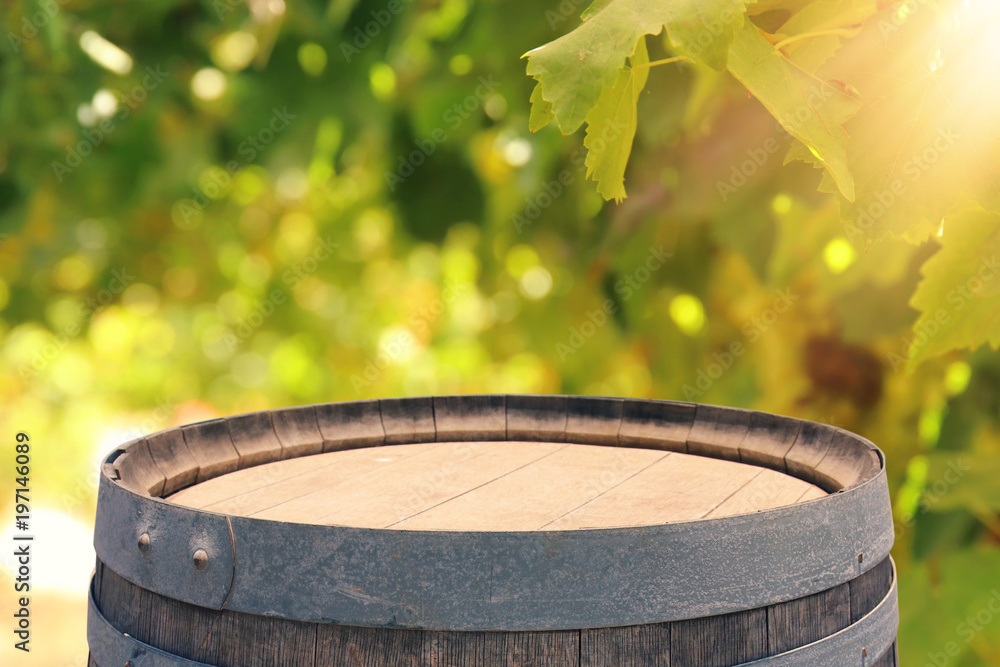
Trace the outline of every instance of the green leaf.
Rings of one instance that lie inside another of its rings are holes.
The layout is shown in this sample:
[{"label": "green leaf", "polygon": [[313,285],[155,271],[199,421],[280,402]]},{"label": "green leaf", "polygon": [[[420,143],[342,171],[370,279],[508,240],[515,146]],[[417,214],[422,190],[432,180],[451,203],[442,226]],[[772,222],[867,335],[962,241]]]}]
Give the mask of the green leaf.
[{"label": "green leaf", "polygon": [[553,120],[554,116],[552,112],[552,104],[543,100],[542,85],[539,83],[534,89],[530,99],[531,104],[531,108],[529,120],[529,128],[530,132],[535,133],[547,125]]},{"label": "green leaf", "polygon": [[948,217],[944,223],[941,249],[922,266],[923,278],[911,301],[911,305],[922,313],[915,327],[909,353],[909,368],[913,368],[925,359],[959,348],[975,348],[987,342],[995,349],[1000,345],[1000,216],[975,207]]},{"label": "green leaf", "polygon": [[604,9],[613,0],[594,0],[581,14],[581,20],[586,21]]},{"label": "green leaf", "polygon": [[744,0],[610,0],[587,9],[587,20],[572,32],[525,54],[528,59],[527,73],[538,81],[543,90],[535,97],[552,103],[552,110],[562,132],[568,135],[579,128],[606,88],[614,86],[626,59],[634,53],[639,39],[648,34],[659,34],[665,25],[671,41],[688,55],[718,68],[724,67],[729,44],[738,28],[744,24]]},{"label": "green leaf", "polygon": [[814,2],[804,7],[785,22],[775,36],[780,39],[776,45],[797,65],[809,71],[814,71],[827,60],[841,46],[841,38],[853,36],[860,31],[860,25],[878,11],[877,0],[844,0],[839,2]]},{"label": "green leaf", "polygon": [[728,69],[763,104],[788,132],[801,141],[830,174],[846,199],[853,200],[855,195],[854,180],[848,168],[846,153],[847,135],[841,126],[859,110],[860,102],[846,93],[840,88],[818,78],[799,68],[773,47],[749,21],[737,34],[730,48]]},{"label": "green leaf", "polygon": [[729,48],[738,30],[743,27],[745,20],[744,14],[746,2],[742,0],[672,0],[671,5],[674,9],[675,15],[673,19],[666,22],[668,35],[671,43],[687,56],[705,63],[718,71],[726,68]]},{"label": "green leaf", "polygon": [[637,104],[639,95],[646,83],[649,72],[649,62],[645,39],[640,39],[636,51],[630,59],[630,67],[621,70],[614,86],[605,91],[598,103],[586,117],[587,129],[584,145],[588,150],[585,162],[587,169],[587,177],[597,181],[599,193],[606,199],[614,199],[619,202],[626,196],[624,185],[624,175],[637,127]]}]

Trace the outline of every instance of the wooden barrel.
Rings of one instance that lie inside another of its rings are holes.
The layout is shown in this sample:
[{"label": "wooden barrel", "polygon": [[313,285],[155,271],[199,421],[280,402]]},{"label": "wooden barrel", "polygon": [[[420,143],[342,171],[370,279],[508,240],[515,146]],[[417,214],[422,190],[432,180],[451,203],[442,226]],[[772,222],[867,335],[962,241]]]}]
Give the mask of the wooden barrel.
[{"label": "wooden barrel", "polygon": [[838,428],[754,411],[664,401],[564,396],[488,395],[407,398],[323,404],[236,416],[163,431],[114,450],[102,466],[95,537],[98,560],[92,584],[88,628],[92,665],[340,666],[637,666],[884,667],[897,665],[895,638],[898,620],[894,567],[889,557],[893,528],[883,455],[871,442]]}]

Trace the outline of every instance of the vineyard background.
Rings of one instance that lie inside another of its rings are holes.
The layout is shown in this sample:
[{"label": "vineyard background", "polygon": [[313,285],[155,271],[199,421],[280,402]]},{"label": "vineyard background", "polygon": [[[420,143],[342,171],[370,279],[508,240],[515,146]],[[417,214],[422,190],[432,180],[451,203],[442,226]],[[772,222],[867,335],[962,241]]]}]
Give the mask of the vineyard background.
[{"label": "vineyard background", "polygon": [[[797,68],[807,61],[819,87],[740,80],[767,67],[723,61],[714,28],[704,48],[681,44],[658,30],[627,50],[634,67],[650,60],[671,62],[625,72],[614,94],[630,102],[587,120],[590,136],[530,108],[534,85],[520,56],[575,29],[587,3],[463,0],[147,0],[141,4],[92,0],[13,0],[0,7],[0,392],[5,458],[19,429],[34,441],[32,495],[37,544],[34,652],[26,664],[4,641],[0,661],[21,665],[85,665],[85,605],[98,459],[136,435],[216,416],[304,403],[402,395],[490,392],[570,393],[665,398],[747,407],[835,424],[867,436],[885,451],[897,525],[902,665],[1000,666],[1000,359],[989,343],[998,341],[1000,226],[996,214],[998,39],[980,53],[981,35],[1000,36],[996,12],[987,6],[969,38],[950,17],[969,2],[815,2],[865,16],[863,24],[831,25],[825,34],[788,43]],[[920,94],[889,95],[885,82],[945,68],[953,44],[976,45],[975,78],[935,80]],[[809,2],[760,0],[754,22],[742,19],[743,3],[729,0],[742,17],[721,27],[749,39],[781,31],[773,12],[801,13]],[[844,166],[799,136],[825,113],[845,128]],[[920,38],[946,27],[941,47],[893,69],[870,49],[932,48]],[[779,124],[768,92],[794,89],[806,96]],[[8,618],[10,558],[5,555],[0,615]],[[918,148],[886,158],[895,131]],[[0,512],[12,515],[11,475],[3,475]],[[901,179],[900,189],[875,170],[882,163]],[[932,117],[929,90],[944,100]],[[873,112],[899,121],[873,124]],[[590,109],[574,111],[579,128]]]}]

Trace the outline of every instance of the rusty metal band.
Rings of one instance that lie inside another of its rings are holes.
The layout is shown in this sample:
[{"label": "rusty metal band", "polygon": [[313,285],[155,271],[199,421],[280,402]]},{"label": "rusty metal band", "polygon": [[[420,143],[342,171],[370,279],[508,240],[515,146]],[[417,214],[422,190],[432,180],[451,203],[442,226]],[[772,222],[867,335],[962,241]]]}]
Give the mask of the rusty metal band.
[{"label": "rusty metal band", "polygon": [[[885,471],[856,488],[797,505],[717,519],[628,528],[526,532],[406,531],[288,523],[224,515],[187,508],[129,491],[102,474],[95,544],[99,558],[120,576],[150,591],[201,606],[306,621],[368,626],[462,630],[548,630],[647,624],[722,614],[775,604],[823,591],[853,579],[888,555],[894,537]],[[209,555],[206,569],[198,569],[191,555],[201,548]],[[145,552],[136,546],[143,533],[152,537]]]}]

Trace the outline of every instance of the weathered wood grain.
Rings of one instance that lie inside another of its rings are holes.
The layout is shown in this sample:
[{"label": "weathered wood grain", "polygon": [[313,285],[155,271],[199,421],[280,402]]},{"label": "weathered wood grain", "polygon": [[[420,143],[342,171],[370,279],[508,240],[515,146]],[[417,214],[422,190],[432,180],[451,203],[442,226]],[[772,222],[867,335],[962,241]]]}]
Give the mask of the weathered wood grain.
[{"label": "weathered wood grain", "polygon": [[770,654],[779,654],[818,641],[851,625],[851,602],[849,586],[844,584],[833,589],[795,600],[772,606],[768,611],[768,633]]},{"label": "weathered wood grain", "polygon": [[[410,527],[409,520],[428,512],[454,498],[463,498],[500,476],[546,455],[546,451],[532,443],[504,443],[511,445],[496,449],[492,443],[462,443],[438,443],[432,446],[409,445],[392,447],[413,452],[411,456],[384,463],[362,475],[346,477],[337,483],[257,513],[255,517],[266,519],[377,528],[393,527]],[[347,474],[346,466],[337,466],[336,474]],[[487,463],[483,461],[485,451],[494,454]]]},{"label": "weathered wood grain", "polygon": [[165,477],[151,456],[145,438],[126,444],[127,452],[120,455],[113,461],[113,467],[117,472],[122,485],[137,493],[158,497],[162,495],[165,482]]},{"label": "weathered wood grain", "polygon": [[674,622],[671,626],[670,653],[672,666],[729,667],[765,657],[768,653],[767,609],[756,609],[747,611],[705,618]]},{"label": "weathered wood grain", "polygon": [[625,401],[619,433],[619,445],[626,447],[640,447],[687,453],[687,439],[694,421],[695,411],[695,404],[664,401]]},{"label": "weathered wood grain", "polygon": [[740,461],[740,446],[748,432],[752,411],[699,404],[696,408],[695,419],[687,439],[687,449],[689,453],[732,461]]},{"label": "weathered wood grain", "polygon": [[164,475],[165,479],[162,494],[167,495],[195,483],[198,478],[198,463],[191,454],[185,442],[184,437],[180,428],[173,428],[146,437],[146,441],[150,455],[160,470]]},{"label": "weathered wood grain", "polygon": [[507,436],[509,440],[527,441],[566,442],[567,412],[568,396],[507,395],[506,399],[507,425]]},{"label": "weathered wood grain", "polygon": [[580,631],[580,667],[667,667],[671,665],[670,646],[670,623],[607,628],[584,629]]},{"label": "weathered wood grain", "polygon": [[315,406],[300,407],[275,410],[271,412],[274,430],[282,447],[281,459],[286,459],[321,453],[324,447],[324,439],[319,428]]},{"label": "weathered wood grain", "polygon": [[[253,480],[260,482],[259,486],[250,485],[248,479],[238,479],[244,471],[211,481],[208,491],[202,494],[200,484],[170,499],[181,504],[204,502],[200,498],[218,496],[225,498],[206,505],[196,505],[212,511],[252,517],[263,511],[332,487],[419,453],[420,450],[404,446],[394,453],[378,448],[356,449],[276,462],[256,469],[266,476]],[[271,467],[278,472],[270,480],[266,474]],[[223,487],[215,493],[215,486]]]},{"label": "weathered wood grain", "polygon": [[[862,577],[863,591],[846,584],[822,593],[766,608],[686,621],[635,626],[539,632],[460,632],[361,627],[311,623],[199,607],[146,591],[120,577],[98,561],[95,570],[95,597],[100,610],[113,626],[140,641],[183,658],[223,667],[317,667],[330,665],[394,667],[548,667],[734,667],[748,661],[784,652],[834,633],[850,622],[854,594],[860,595],[858,613],[888,592],[891,582],[885,575],[889,560]],[[898,667],[895,648],[871,663],[874,667]]]},{"label": "weathered wood grain", "polygon": [[316,406],[316,411],[319,428],[323,438],[323,451],[327,452],[364,447],[380,446],[385,444],[385,432],[382,424],[381,409],[378,400],[364,400],[321,404]]},{"label": "weathered wood grain", "polygon": [[501,441],[507,439],[506,397],[502,395],[459,395],[455,396],[433,396],[433,406],[437,441]]},{"label": "weathered wood grain", "polygon": [[274,429],[270,412],[255,412],[225,418],[227,423],[232,441],[239,455],[239,468],[243,469],[279,460],[282,454],[282,447]]},{"label": "weathered wood grain", "polygon": [[168,497],[172,502],[215,511],[282,521],[418,530],[560,530],[653,524],[746,513],[798,502],[804,498],[825,493],[803,481],[772,470],[667,451],[564,443],[472,441],[410,444],[346,450],[279,461],[225,475],[185,489]]},{"label": "weathered wood grain", "polygon": [[802,502],[806,497],[816,491],[820,497],[827,494],[811,484],[770,469],[763,470],[705,515],[705,519],[753,512]]},{"label": "weathered wood grain", "polygon": [[740,460],[745,463],[766,467],[782,472],[786,472],[785,456],[794,444],[802,425],[800,420],[766,413],[754,412],[750,419],[747,432],[739,447]]},{"label": "weathered wood grain", "polygon": [[891,561],[887,558],[871,569],[850,582],[851,612],[851,622],[855,623],[873,610],[884,598],[891,586],[893,573]]},{"label": "weathered wood grain", "polygon": [[835,429],[829,448],[824,456],[816,465],[813,472],[818,485],[830,492],[854,486],[874,477],[881,469],[881,462],[873,446],[867,446],[854,435],[840,429]]},{"label": "weathered wood grain", "polygon": [[785,456],[785,462],[788,473],[817,485],[821,485],[822,481],[815,473],[815,468],[827,453],[834,434],[833,427],[813,422],[804,422],[794,443]]},{"label": "weathered wood grain", "polygon": [[[615,469],[615,449],[598,446],[577,446],[554,443],[519,443],[536,452],[531,461],[515,469],[508,470],[491,480],[393,526],[397,528],[428,530],[537,530],[581,506],[624,477],[624,471]],[[515,443],[504,443],[508,448]],[[609,476],[602,479],[602,472]]]},{"label": "weathered wood grain", "polygon": [[239,466],[240,456],[234,445],[225,419],[217,419],[182,427],[181,430],[188,450],[197,462],[198,466],[197,483],[237,470]]},{"label": "weathered wood grain", "polygon": [[420,397],[405,399],[380,399],[380,405],[382,422],[386,437],[385,444],[394,444],[432,442],[436,439],[436,431],[434,418],[433,401],[432,397]]},{"label": "weathered wood grain", "polygon": [[623,406],[623,399],[595,397],[571,396],[567,400],[567,422],[565,436],[567,442],[604,445],[617,445],[619,428],[621,423]]},{"label": "weathered wood grain", "polygon": [[365,667],[369,665],[383,665],[387,667],[414,667],[428,663],[422,662],[422,631],[378,628],[366,628],[332,625],[320,625],[317,631],[317,641],[315,655],[315,664],[324,666]]}]

